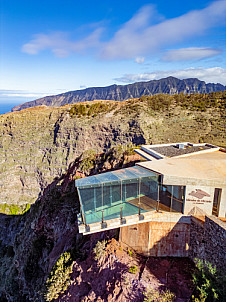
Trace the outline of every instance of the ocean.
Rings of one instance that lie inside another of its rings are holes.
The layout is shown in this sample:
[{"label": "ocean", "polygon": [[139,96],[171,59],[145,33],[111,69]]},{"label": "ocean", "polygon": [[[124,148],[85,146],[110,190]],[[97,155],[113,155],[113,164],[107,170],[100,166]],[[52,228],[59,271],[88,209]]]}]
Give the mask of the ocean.
[{"label": "ocean", "polygon": [[0,103],[0,115],[10,112],[11,110],[14,106],[20,104],[18,103],[4,104]]}]

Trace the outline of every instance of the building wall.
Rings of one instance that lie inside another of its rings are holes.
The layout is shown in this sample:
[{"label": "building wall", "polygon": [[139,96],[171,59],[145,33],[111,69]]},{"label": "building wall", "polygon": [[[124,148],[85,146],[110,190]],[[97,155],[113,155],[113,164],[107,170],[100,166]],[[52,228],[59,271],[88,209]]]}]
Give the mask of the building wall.
[{"label": "building wall", "polygon": [[222,268],[225,272],[226,266],[226,223],[223,222],[216,218],[212,216],[210,217],[206,217],[205,224],[205,259],[215,265],[219,268]]},{"label": "building wall", "polygon": [[190,242],[189,257],[194,260],[196,258],[205,260],[217,266],[217,268],[225,270],[226,266],[226,223],[222,222],[217,218],[213,216],[205,216],[205,223],[200,223],[196,218],[192,218],[191,222],[190,235]]},{"label": "building wall", "polygon": [[208,215],[211,215],[213,206],[214,192],[215,188],[214,187],[202,186],[194,185],[196,186],[188,185],[186,187],[186,192],[184,208],[184,214],[186,215],[195,207],[197,207],[202,210]]},{"label": "building wall", "polygon": [[162,257],[166,256],[183,257],[187,257],[188,255],[189,244],[190,236],[190,223],[162,222],[158,222],[152,221],[150,222],[142,223],[130,226],[126,226],[121,228],[120,233],[120,239],[121,243],[132,248],[138,252],[147,256],[155,256]]},{"label": "building wall", "polygon": [[220,269],[226,269],[226,223],[213,216],[207,216],[200,219],[193,216],[189,223],[179,222],[158,222],[154,221],[141,223],[129,226],[122,227],[120,230],[120,240],[121,244],[133,249],[139,253],[147,256],[166,257],[164,256],[183,257],[189,257],[194,260],[195,258],[206,260],[215,265]]},{"label": "building wall", "polygon": [[201,220],[194,217],[193,216],[191,220],[190,233],[190,242],[189,253],[189,257],[194,260],[197,258],[201,259],[205,259],[205,220]]}]

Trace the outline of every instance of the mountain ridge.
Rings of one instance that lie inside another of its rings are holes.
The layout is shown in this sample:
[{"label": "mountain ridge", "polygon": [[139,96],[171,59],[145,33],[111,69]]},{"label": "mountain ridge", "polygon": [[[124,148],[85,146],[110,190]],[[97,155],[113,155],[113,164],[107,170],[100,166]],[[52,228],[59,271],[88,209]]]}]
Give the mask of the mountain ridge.
[{"label": "mountain ridge", "polygon": [[54,107],[59,107],[68,104],[96,100],[108,100],[123,101],[132,98],[138,98],[144,95],[152,95],[161,93],[165,93],[171,95],[178,94],[182,92],[185,94],[198,93],[207,93],[226,90],[226,86],[219,83],[207,83],[196,78],[190,78],[181,80],[171,76],[158,80],[145,81],[124,85],[119,85],[115,84],[103,87],[91,87],[80,90],[69,91],[61,94],[48,96],[18,105],[13,107],[11,111],[19,111],[28,108],[43,105]]}]

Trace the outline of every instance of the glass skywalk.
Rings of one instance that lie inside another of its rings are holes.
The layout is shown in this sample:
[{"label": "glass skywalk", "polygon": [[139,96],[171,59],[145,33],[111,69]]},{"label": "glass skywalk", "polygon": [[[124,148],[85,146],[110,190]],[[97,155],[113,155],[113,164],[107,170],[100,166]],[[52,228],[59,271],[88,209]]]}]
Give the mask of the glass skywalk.
[{"label": "glass skywalk", "polygon": [[147,212],[153,211],[176,212],[183,213],[185,189],[184,186],[167,185],[160,183],[160,175],[144,168],[137,166],[105,173],[76,180],[75,182],[78,192],[80,201],[81,211],[83,222],[86,225],[98,222],[104,222],[111,219],[120,218],[125,218],[126,216],[137,215]]},{"label": "glass skywalk", "polygon": [[156,210],[158,197],[159,196],[158,181],[159,175],[145,169],[144,169],[137,166],[129,168],[123,169],[111,172],[108,172],[76,180],[75,183],[78,191],[80,202],[82,215],[84,224],[89,224],[97,222],[103,222],[110,219],[121,218],[128,216]]}]

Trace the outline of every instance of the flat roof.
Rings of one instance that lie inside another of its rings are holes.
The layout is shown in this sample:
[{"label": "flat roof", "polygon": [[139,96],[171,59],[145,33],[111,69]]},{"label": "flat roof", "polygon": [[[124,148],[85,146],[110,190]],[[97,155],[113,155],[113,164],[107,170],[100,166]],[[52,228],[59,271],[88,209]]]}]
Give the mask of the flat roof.
[{"label": "flat roof", "polygon": [[214,151],[214,152],[195,154],[188,156],[184,157],[172,158],[165,158],[160,160],[154,161],[149,161],[135,164],[141,167],[148,169],[151,171],[156,172],[165,176],[168,176],[180,178],[190,178],[206,180],[217,180],[220,184],[226,185],[226,153],[222,151]]},{"label": "flat roof", "polygon": [[217,146],[205,143],[191,144],[193,143],[187,142],[182,142],[178,143],[159,144],[153,145],[142,145],[140,150],[153,158],[148,158],[142,155],[140,151],[136,150],[137,153],[146,158],[151,160],[156,159],[162,159],[166,157],[177,157],[188,156],[191,154],[197,153],[210,152],[215,151],[221,149]]},{"label": "flat roof", "polygon": [[179,156],[181,155],[188,154],[201,151],[206,150],[212,149],[214,147],[207,145],[197,145],[185,144],[181,144],[182,145],[185,147],[181,149],[178,146],[179,144],[175,144],[173,145],[164,146],[154,147],[150,147],[150,149],[164,156],[169,157]]},{"label": "flat roof", "polygon": [[134,167],[127,168],[99,174],[75,180],[75,186],[79,188],[86,187],[99,186],[103,183],[110,183],[122,181],[127,180],[137,179],[147,177],[151,177],[156,176],[156,173],[152,172],[151,171],[138,166],[134,166]]}]

